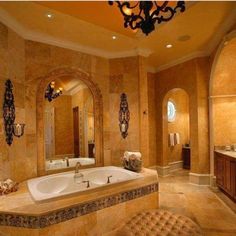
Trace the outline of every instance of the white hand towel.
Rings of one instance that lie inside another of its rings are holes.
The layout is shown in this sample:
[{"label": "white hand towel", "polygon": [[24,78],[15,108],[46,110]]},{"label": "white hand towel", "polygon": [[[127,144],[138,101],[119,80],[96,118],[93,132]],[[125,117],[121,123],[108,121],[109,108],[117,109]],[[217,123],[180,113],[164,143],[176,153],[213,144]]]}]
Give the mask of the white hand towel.
[{"label": "white hand towel", "polygon": [[180,144],[180,137],[179,133],[174,133],[174,141],[175,145]]},{"label": "white hand towel", "polygon": [[169,146],[174,146],[175,145],[174,138],[174,133],[170,133],[169,136]]}]

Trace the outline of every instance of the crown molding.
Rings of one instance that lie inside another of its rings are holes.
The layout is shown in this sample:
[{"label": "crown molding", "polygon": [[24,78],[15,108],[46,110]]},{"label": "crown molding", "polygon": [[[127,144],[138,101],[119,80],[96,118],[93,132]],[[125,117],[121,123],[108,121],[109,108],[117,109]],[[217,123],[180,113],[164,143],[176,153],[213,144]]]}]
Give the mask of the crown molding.
[{"label": "crown molding", "polygon": [[156,69],[155,68],[155,73],[162,71],[177,65],[193,59],[196,58],[209,56],[208,52],[202,51],[197,51],[195,52],[194,52],[185,56],[172,61],[169,63],[165,64],[161,66]]},{"label": "crown molding", "polygon": [[162,65],[159,67],[155,69],[155,73],[165,70],[174,66],[195,58],[204,57],[210,56],[211,54],[220,43],[225,36],[228,32],[234,25],[236,21],[236,8],[232,10],[232,11],[228,16],[223,22],[216,33],[214,35],[205,48],[207,48],[207,50],[202,50],[194,52],[185,56],[172,61],[169,63]]},{"label": "crown molding", "polygon": [[28,29],[21,24],[13,17],[6,11],[4,9],[0,8],[0,21],[12,30],[14,31],[20,36],[26,40],[29,40],[47,44],[56,46],[72,50],[77,51],[91,55],[110,59],[115,58],[119,58],[137,56],[139,55],[147,57],[152,53],[152,51],[148,49],[140,48],[135,48],[130,50],[124,51],[114,52],[86,46],[81,44],[59,39],[60,38],[50,36],[50,35],[38,32],[31,30]]}]

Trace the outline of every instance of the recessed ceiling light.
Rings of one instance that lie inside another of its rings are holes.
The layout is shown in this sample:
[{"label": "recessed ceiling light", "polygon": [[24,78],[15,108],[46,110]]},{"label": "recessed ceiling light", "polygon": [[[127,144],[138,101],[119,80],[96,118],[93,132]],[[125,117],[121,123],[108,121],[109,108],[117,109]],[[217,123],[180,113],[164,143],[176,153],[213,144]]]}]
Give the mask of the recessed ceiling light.
[{"label": "recessed ceiling light", "polygon": [[112,36],[113,41],[114,40],[118,38],[116,36]]},{"label": "recessed ceiling light", "polygon": [[172,48],[173,45],[172,44],[168,44],[167,43],[166,48]]},{"label": "recessed ceiling light", "polygon": [[52,18],[54,16],[50,13],[48,13],[45,15],[49,18]]}]

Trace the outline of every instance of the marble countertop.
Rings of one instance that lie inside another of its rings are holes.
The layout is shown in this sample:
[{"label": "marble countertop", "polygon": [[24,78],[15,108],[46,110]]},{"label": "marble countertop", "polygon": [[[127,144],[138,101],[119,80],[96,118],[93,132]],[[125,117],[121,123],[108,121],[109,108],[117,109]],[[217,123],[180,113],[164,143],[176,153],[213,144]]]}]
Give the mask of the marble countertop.
[{"label": "marble countertop", "polygon": [[229,156],[233,158],[236,158],[236,151],[230,151],[220,150],[216,150],[214,151],[228,156]]},{"label": "marble countertop", "polygon": [[26,182],[22,182],[19,186],[19,190],[18,191],[4,196],[0,196],[0,214],[3,213],[38,216],[42,215],[69,207],[95,200],[96,199],[109,196],[130,190],[140,188],[143,186],[145,186],[158,183],[157,171],[149,169],[143,168],[142,172],[141,172],[144,176],[144,178],[134,180],[116,184],[111,186],[105,186],[100,188],[87,191],[82,193],[71,195],[65,196],[61,198],[54,199],[43,202],[35,202],[32,198],[29,192]]}]

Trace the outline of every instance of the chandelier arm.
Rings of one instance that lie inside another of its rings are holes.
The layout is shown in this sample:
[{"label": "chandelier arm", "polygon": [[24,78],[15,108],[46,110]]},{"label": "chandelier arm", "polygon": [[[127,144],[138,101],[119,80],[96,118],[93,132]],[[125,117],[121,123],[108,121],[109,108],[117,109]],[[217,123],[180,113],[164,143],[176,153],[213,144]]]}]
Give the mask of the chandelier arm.
[{"label": "chandelier arm", "polygon": [[156,10],[157,11],[154,11],[152,15],[156,15],[156,17],[153,17],[154,22],[158,21],[158,25],[159,24],[164,21],[168,21],[172,19],[175,14],[176,12],[177,14],[177,9],[180,8],[180,12],[183,12],[185,9],[185,5],[183,1],[179,1],[176,7],[174,8],[172,8],[169,6],[161,10],[161,12],[167,13],[168,13],[169,11],[170,15],[169,17],[162,16],[164,15],[158,16],[160,13],[160,11]]},{"label": "chandelier arm", "polygon": [[[171,20],[176,13],[179,8],[181,13],[185,11],[185,2],[183,1],[177,1],[177,6],[173,7],[168,6],[169,1],[163,1],[163,2],[159,7],[158,2],[158,1],[145,2],[137,1],[137,3],[132,6],[131,5],[129,1],[108,1],[110,5],[113,5],[114,3],[115,2],[124,18],[124,26],[125,28],[129,27],[134,30],[135,29],[139,28],[147,35],[155,29],[155,25],[156,21],[159,24],[164,21],[164,22],[167,21]],[[126,11],[126,9],[130,10],[134,9],[139,6],[139,11],[136,15],[136,13],[132,11]],[[152,12],[153,7],[155,10]]]},{"label": "chandelier arm", "polygon": [[157,9],[161,9],[159,10],[163,9],[168,5],[169,1],[164,1],[164,2],[160,7],[157,3],[157,1],[154,1],[155,4]]},{"label": "chandelier arm", "polygon": [[167,6],[169,2],[170,1],[166,1],[160,6],[158,5],[156,1],[154,1],[156,7],[156,11],[155,9],[150,16],[152,18],[154,18],[155,15],[158,16],[161,10],[162,12]]}]

